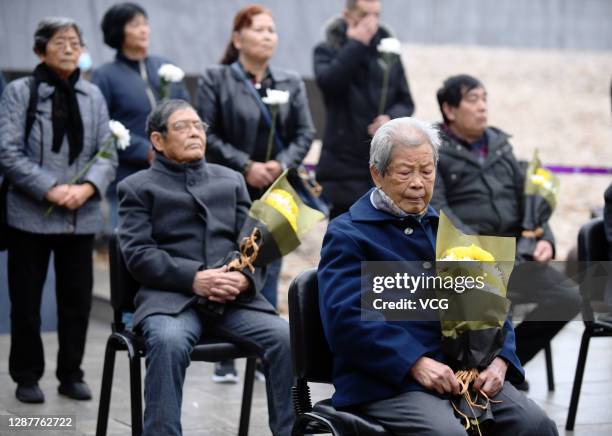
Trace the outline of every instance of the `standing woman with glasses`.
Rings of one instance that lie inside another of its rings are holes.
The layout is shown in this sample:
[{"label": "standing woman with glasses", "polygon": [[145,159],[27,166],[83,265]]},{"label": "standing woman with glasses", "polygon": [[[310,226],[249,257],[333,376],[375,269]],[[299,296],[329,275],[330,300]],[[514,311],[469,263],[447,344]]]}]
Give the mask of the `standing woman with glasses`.
[{"label": "standing woman with glasses", "polygon": [[[119,151],[119,167],[117,173],[117,180],[110,187],[107,193],[107,200],[109,204],[109,219],[112,230],[117,226],[117,204],[116,183],[131,174],[148,167],[153,158],[153,152],[148,139],[145,134],[145,127],[147,116],[160,100],[160,79],[158,71],[161,66],[171,62],[164,58],[149,54],[150,29],[146,11],[138,4],[126,2],[114,5],[105,13],[101,25],[105,44],[117,50],[115,60],[99,67],[92,73],[92,80],[101,90],[106,100],[111,118],[121,122],[131,133],[131,145],[127,149]],[[184,82],[170,84],[169,98],[178,98],[190,101]]]},{"label": "standing woman with glasses", "polygon": [[83,46],[81,30],[73,20],[68,18],[46,18],[39,23],[34,36],[34,51],[41,60],[31,76],[8,83],[0,101],[0,171],[10,183],[6,199],[6,216],[8,227],[8,280],[11,305],[11,343],[9,359],[9,373],[17,385],[16,398],[25,403],[42,403],[45,397],[38,384],[44,372],[45,362],[40,330],[40,311],[42,294],[51,252],[54,256],[59,344],[56,375],[60,382],[59,393],[76,400],[91,400],[91,392],[83,379],[82,362],[92,298],[93,276],[92,258],[94,234],[102,228],[103,222],[100,206],[101,196],[115,176],[116,158],[113,146],[110,157],[99,157],[75,183],[74,178],[84,169],[110,137],[107,108],[103,96],[96,86],[80,78],[78,62]]},{"label": "standing woman with glasses", "polygon": [[[309,109],[304,83],[297,73],[270,66],[270,60],[278,44],[278,37],[271,11],[261,5],[250,5],[241,9],[235,16],[230,40],[219,65],[206,70],[198,85],[198,110],[201,118],[209,124],[206,156],[208,161],[227,166],[243,174],[252,200],[258,199],[286,168],[299,166],[308,152],[315,133]],[[270,89],[289,91],[289,102],[280,105],[276,121],[276,137],[269,148],[269,140],[271,114],[262,100]],[[277,306],[277,287],[281,264],[280,260],[268,265],[268,274],[262,293],[273,306]],[[232,366],[224,370],[217,365],[214,381],[234,381],[236,373]]]}]

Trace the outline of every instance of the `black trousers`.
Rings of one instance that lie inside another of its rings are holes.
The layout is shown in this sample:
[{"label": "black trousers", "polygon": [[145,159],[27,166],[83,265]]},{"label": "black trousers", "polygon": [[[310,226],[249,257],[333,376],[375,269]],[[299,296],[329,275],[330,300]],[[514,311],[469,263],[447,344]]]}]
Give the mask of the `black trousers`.
[{"label": "black trousers", "polygon": [[517,264],[511,274],[508,286],[508,297],[513,304],[536,303],[535,308],[525,316],[524,320],[515,328],[516,352],[521,364],[525,364],[544,348],[561,329],[581,311],[581,298],[577,284],[563,273],[546,263],[532,261]]},{"label": "black trousers", "polygon": [[8,279],[11,304],[11,343],[9,361],[9,371],[12,378],[17,384],[31,384],[37,382],[42,376],[45,364],[43,347],[40,331],[41,321],[40,312],[43,288],[47,273],[50,256],[53,251],[56,277],[56,290],[59,346],[56,375],[60,382],[69,381],[81,381],[84,373],[80,368],[84,352],[89,315],[91,307],[93,279],[93,235],[51,235],[37,234],[11,229],[9,238],[8,255]]},{"label": "black trousers", "polygon": [[371,177],[367,176],[362,179],[322,180],[320,183],[327,199],[332,205],[330,212],[330,220],[348,211],[353,204],[370,189],[374,186]]}]

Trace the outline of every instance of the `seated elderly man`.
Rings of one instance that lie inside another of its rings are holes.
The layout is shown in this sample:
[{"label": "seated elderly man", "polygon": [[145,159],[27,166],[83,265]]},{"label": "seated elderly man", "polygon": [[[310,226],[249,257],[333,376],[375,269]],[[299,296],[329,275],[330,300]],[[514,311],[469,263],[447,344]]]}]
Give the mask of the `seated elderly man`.
[{"label": "seated elderly man", "polygon": [[[147,118],[147,134],[156,152],[155,160],[150,168],[129,176],[118,185],[119,207],[119,242],[130,272],[142,286],[135,298],[134,326],[142,331],[146,342],[146,359],[144,435],[181,435],[182,389],[191,351],[202,335],[209,333],[236,341],[258,351],[265,367],[270,427],[274,435],[289,435],[294,418],[290,398],[292,379],[288,323],[277,315],[274,309],[258,292],[262,284],[261,270],[227,271],[226,256],[237,249],[237,238],[250,206],[249,195],[242,175],[225,167],[205,162],[205,125],[190,104],[181,100],[169,100],[160,104]],[[201,311],[197,302],[200,297],[225,305],[223,313],[214,317],[214,311]]]},{"label": "seated elderly man", "polygon": [[[448,77],[438,91],[437,96],[443,119],[440,129],[443,133],[435,189],[431,204],[438,211],[442,210],[459,227],[467,234],[521,237],[524,211],[524,173],[514,155],[508,134],[488,124],[487,92],[482,82],[468,74]],[[580,312],[581,300],[577,285],[548,264],[554,257],[554,235],[546,222],[542,227],[543,234],[536,244],[532,255],[533,261],[517,263],[510,280],[508,294],[513,304],[535,303],[535,307],[527,314],[515,330],[518,357],[522,365],[528,363],[537,353],[545,348],[559,331]],[[526,391],[529,385],[525,382],[517,387]]]},{"label": "seated elderly man", "polygon": [[[333,354],[333,380],[336,391],[332,400],[335,407],[349,409],[376,419],[394,435],[466,435],[465,430],[448,400],[448,394],[458,394],[459,386],[452,369],[446,364],[440,347],[441,337],[440,323],[436,321],[362,321],[361,316],[361,261],[434,261],[438,215],[429,205],[435,180],[439,140],[438,132],[429,125],[412,118],[398,118],[383,125],[375,134],[370,148],[370,170],[376,186],[354,204],[349,211],[331,222],[324,239],[318,273],[321,313],[325,334]],[[556,426],[537,405],[514,388],[506,379],[511,377],[523,379],[523,371],[515,353],[514,335],[510,322],[505,322],[506,338],[502,351],[480,375],[474,385],[498,402],[491,403],[495,421],[492,435],[557,435]]]}]

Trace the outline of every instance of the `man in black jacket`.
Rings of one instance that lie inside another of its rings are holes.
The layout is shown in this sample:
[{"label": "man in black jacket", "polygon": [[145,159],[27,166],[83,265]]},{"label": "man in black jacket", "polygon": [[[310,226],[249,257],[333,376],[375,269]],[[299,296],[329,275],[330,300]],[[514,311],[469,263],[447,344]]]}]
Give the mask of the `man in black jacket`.
[{"label": "man in black jacket", "polygon": [[326,119],[322,150],[317,169],[317,178],[322,185],[326,195],[333,206],[330,219],[344,212],[362,195],[373,186],[369,171],[369,144],[373,135],[380,126],[391,119],[413,115],[414,106],[401,60],[397,57],[389,69],[389,80],[385,107],[379,112],[384,72],[377,48],[381,40],[392,36],[389,30],[379,24],[380,0],[347,0],[343,16],[332,21],[327,28],[325,40],[314,48],[314,70],[317,82],[323,94],[326,108]]},{"label": "man in black jacket", "polygon": [[[147,133],[156,152],[153,166],[128,177],[119,183],[119,243],[129,270],[141,287],[135,298],[134,326],[142,331],[146,344],[146,358],[144,435],[180,435],[182,389],[191,351],[202,335],[209,333],[238,341],[258,351],[265,367],[270,427],[274,435],[289,435],[294,418],[290,403],[290,391],[293,379],[290,357],[288,323],[277,315],[274,309],[259,292],[263,278],[261,270],[227,271],[228,255],[237,250],[237,239],[249,209],[250,201],[244,179],[240,173],[204,160],[206,127],[190,104],[181,99],[161,102],[147,118]],[[214,314],[209,310],[198,310],[200,297],[221,304],[225,307],[222,314]]]},{"label": "man in black jacket", "polygon": [[[432,206],[438,210],[443,210],[458,227],[468,234],[520,237],[522,230],[524,190],[524,172],[513,153],[508,134],[487,124],[487,92],[480,81],[467,75],[449,77],[438,92],[437,97],[444,121],[440,126],[443,136]],[[523,365],[548,344],[567,322],[580,311],[580,296],[576,285],[547,263],[554,257],[554,237],[547,223],[543,228],[544,234],[538,241],[532,256],[534,261],[519,263],[510,278],[508,295],[513,303],[537,303],[536,308],[526,315],[525,320],[515,330],[518,357]]]}]

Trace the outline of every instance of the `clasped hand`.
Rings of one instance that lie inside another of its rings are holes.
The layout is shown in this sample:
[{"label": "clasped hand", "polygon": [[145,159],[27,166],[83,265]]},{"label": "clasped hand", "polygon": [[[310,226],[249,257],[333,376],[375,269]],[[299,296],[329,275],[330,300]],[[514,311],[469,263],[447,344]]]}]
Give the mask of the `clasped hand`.
[{"label": "clasped hand", "polygon": [[246,276],[240,272],[236,271],[229,271],[227,265],[223,267],[203,270],[196,273],[193,284],[193,291],[198,295],[219,303],[223,303],[235,300],[238,295],[249,288],[250,283]]},{"label": "clasped hand", "polygon": [[[416,381],[429,390],[433,390],[440,394],[447,394],[458,395],[460,391],[460,386],[456,378],[453,370],[447,365],[425,356],[418,359],[411,369],[410,374]],[[488,397],[493,397],[502,389],[508,364],[501,357],[496,357],[490,365],[484,370],[479,375],[473,384],[473,388],[477,390],[482,390]]]},{"label": "clasped hand", "polygon": [[282,172],[282,165],[277,161],[271,160],[264,163],[260,162],[253,162],[246,175],[245,176],[247,184],[255,188],[264,188],[272,184]]},{"label": "clasped hand", "polygon": [[51,203],[61,207],[65,207],[71,210],[75,210],[81,207],[95,192],[94,187],[89,183],[85,183],[83,184],[64,184],[55,186],[49,190],[45,196],[45,199]]}]

